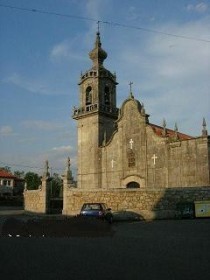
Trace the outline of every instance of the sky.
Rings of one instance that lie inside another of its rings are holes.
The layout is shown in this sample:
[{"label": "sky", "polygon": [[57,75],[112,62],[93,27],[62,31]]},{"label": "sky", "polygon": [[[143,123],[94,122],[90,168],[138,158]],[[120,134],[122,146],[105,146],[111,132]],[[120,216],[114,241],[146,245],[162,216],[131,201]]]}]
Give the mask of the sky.
[{"label": "sky", "polygon": [[173,129],[176,122],[180,132],[197,137],[201,135],[203,118],[205,116],[208,132],[210,129],[210,0],[186,0],[65,0],[0,0],[0,166],[10,166],[13,171],[18,170],[31,171],[41,174],[46,161],[48,159],[51,173],[63,173],[66,166],[67,158],[71,157],[71,167],[76,180],[77,166],[77,123],[71,118],[73,106],[79,106],[79,82],[81,71],[85,71],[92,67],[92,62],[88,56],[89,51],[93,49],[97,28],[97,21],[99,21],[101,40],[103,49],[109,54],[103,65],[112,72],[116,72],[118,84],[117,89],[117,103],[119,108],[129,95],[129,83],[133,81],[132,90],[134,97],[144,104],[146,113],[150,115],[150,122],[161,126],[165,118],[168,128]]}]

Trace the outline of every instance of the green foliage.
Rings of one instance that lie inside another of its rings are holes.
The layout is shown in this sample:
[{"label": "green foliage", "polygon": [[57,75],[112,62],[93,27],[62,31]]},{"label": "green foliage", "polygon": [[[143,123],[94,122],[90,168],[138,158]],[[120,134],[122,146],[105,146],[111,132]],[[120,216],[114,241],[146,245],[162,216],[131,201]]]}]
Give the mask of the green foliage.
[{"label": "green foliage", "polygon": [[62,197],[62,194],[63,182],[60,176],[58,175],[60,174],[54,173],[51,179],[50,193],[51,197]]},{"label": "green foliage", "polygon": [[39,189],[38,188],[41,184],[41,177],[37,174],[33,172],[28,172],[26,173],[24,178],[26,183],[27,183],[27,189],[31,190],[35,189]]},{"label": "green foliage", "polygon": [[14,174],[17,178],[24,179],[25,173],[24,171],[20,171],[16,170],[18,171],[14,171]]},{"label": "green foliage", "polygon": [[0,170],[3,170],[8,172],[11,173],[11,167],[7,166],[3,166],[5,167],[0,167]]}]

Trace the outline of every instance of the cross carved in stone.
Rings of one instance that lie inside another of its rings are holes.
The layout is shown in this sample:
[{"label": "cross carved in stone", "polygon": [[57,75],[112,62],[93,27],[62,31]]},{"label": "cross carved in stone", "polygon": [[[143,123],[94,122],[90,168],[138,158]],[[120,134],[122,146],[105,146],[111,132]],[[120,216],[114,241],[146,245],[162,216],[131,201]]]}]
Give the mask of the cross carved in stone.
[{"label": "cross carved in stone", "polygon": [[111,162],[111,166],[113,169],[114,165],[114,160],[112,158]]},{"label": "cross carved in stone", "polygon": [[156,164],[156,160],[158,157],[154,154],[152,157],[154,165]]},{"label": "cross carved in stone", "polygon": [[134,142],[131,138],[129,142],[130,144],[130,149],[133,149],[133,144]]}]

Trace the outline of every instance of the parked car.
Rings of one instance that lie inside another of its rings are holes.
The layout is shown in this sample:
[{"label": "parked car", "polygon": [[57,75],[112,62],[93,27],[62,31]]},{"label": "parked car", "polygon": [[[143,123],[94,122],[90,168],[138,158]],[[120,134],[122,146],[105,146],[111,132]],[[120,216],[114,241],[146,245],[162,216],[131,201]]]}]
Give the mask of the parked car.
[{"label": "parked car", "polygon": [[179,214],[179,218],[195,218],[195,210],[194,203],[192,202],[179,202],[181,203],[177,203],[177,209]]},{"label": "parked car", "polygon": [[113,221],[113,215],[110,207],[109,209],[105,203],[84,203],[82,207],[80,212],[80,216],[90,217],[94,217],[107,220],[110,223],[114,222]]}]

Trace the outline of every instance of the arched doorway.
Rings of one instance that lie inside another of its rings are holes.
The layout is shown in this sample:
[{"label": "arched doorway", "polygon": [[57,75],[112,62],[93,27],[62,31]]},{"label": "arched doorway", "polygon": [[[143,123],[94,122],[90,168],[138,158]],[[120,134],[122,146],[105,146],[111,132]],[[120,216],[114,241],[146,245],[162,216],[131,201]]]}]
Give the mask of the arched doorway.
[{"label": "arched doorway", "polygon": [[140,188],[140,184],[138,182],[132,181],[133,182],[129,182],[126,186],[126,188]]},{"label": "arched doorway", "polygon": [[130,175],[128,176],[127,176],[121,180],[121,183],[122,187],[127,188],[135,188],[136,190],[142,188],[140,189],[144,189],[145,187],[145,179],[141,177],[138,175]]}]

